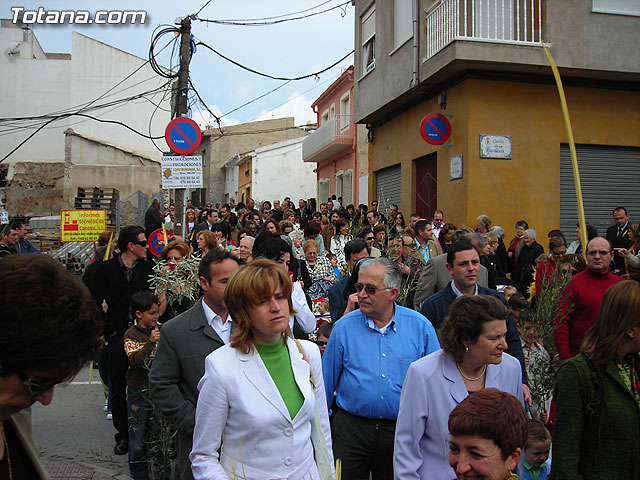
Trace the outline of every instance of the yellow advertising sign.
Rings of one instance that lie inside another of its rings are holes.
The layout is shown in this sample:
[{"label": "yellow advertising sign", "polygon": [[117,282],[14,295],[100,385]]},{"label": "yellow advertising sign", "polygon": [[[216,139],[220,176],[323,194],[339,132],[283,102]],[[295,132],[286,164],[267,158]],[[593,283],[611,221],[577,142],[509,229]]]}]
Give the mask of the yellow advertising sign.
[{"label": "yellow advertising sign", "polygon": [[60,238],[61,242],[72,242],[97,241],[100,234],[106,230],[106,210],[61,210],[61,219]]}]

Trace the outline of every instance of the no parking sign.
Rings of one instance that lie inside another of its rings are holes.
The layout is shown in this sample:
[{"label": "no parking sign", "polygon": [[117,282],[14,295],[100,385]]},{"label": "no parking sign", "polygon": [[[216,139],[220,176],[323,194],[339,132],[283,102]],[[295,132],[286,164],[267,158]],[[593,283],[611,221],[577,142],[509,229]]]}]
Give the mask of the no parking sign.
[{"label": "no parking sign", "polygon": [[169,230],[164,230],[161,228],[152,232],[149,237],[148,242],[148,248],[151,253],[155,256],[160,256],[164,248],[168,243],[168,239],[174,234]]},{"label": "no parking sign", "polygon": [[420,126],[420,133],[423,139],[428,143],[432,145],[442,145],[448,140],[451,134],[451,126],[449,120],[443,115],[439,113],[432,113],[425,116],[422,120]]},{"label": "no parking sign", "polygon": [[188,155],[198,149],[201,143],[202,136],[200,128],[196,122],[187,117],[177,117],[168,124],[165,131],[165,139],[169,147],[172,151],[181,155]]}]

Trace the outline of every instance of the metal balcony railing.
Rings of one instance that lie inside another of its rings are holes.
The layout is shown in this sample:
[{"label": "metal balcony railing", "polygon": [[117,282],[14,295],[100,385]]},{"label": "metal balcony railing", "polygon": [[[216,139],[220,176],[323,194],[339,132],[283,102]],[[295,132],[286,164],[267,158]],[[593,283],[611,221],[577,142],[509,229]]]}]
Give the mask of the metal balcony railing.
[{"label": "metal balcony railing", "polygon": [[456,40],[468,40],[501,43],[533,45],[541,45],[542,0],[442,0],[442,2],[426,13],[426,59],[430,58],[452,42]]},{"label": "metal balcony railing", "polygon": [[313,133],[305,138],[303,142],[303,159],[307,159],[329,146],[333,144],[338,145],[350,144],[353,140],[353,132],[350,123],[350,115],[338,115],[326,121]]}]

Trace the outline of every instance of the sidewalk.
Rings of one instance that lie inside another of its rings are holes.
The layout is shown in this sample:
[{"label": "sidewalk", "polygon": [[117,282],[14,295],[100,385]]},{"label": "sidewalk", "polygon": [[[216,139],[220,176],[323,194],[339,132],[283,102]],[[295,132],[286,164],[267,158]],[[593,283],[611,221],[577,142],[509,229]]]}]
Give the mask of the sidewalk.
[{"label": "sidewalk", "polygon": [[131,480],[131,477],[120,473],[110,473],[105,469],[87,464],[73,463],[54,460],[44,460],[43,463],[52,480],[110,480],[114,479],[123,480]]}]

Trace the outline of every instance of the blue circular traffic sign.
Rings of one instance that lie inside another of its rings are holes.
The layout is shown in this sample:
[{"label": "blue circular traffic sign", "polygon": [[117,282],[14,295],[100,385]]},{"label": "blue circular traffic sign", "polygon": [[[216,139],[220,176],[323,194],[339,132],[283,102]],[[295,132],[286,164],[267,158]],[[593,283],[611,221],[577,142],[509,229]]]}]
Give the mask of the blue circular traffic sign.
[{"label": "blue circular traffic sign", "polygon": [[177,117],[168,124],[165,131],[165,139],[170,149],[174,152],[183,155],[187,155],[192,153],[200,146],[202,137],[200,128],[196,122],[187,117]]},{"label": "blue circular traffic sign", "polygon": [[168,240],[173,235],[171,231],[165,229],[164,234],[162,228],[153,231],[149,236],[148,241],[148,248],[151,253],[155,256],[160,256],[165,246],[169,243]]},{"label": "blue circular traffic sign", "polygon": [[423,139],[428,143],[434,145],[440,145],[446,142],[451,134],[451,126],[447,118],[443,115],[439,113],[432,113],[425,116],[422,120],[420,126],[420,133]]}]

